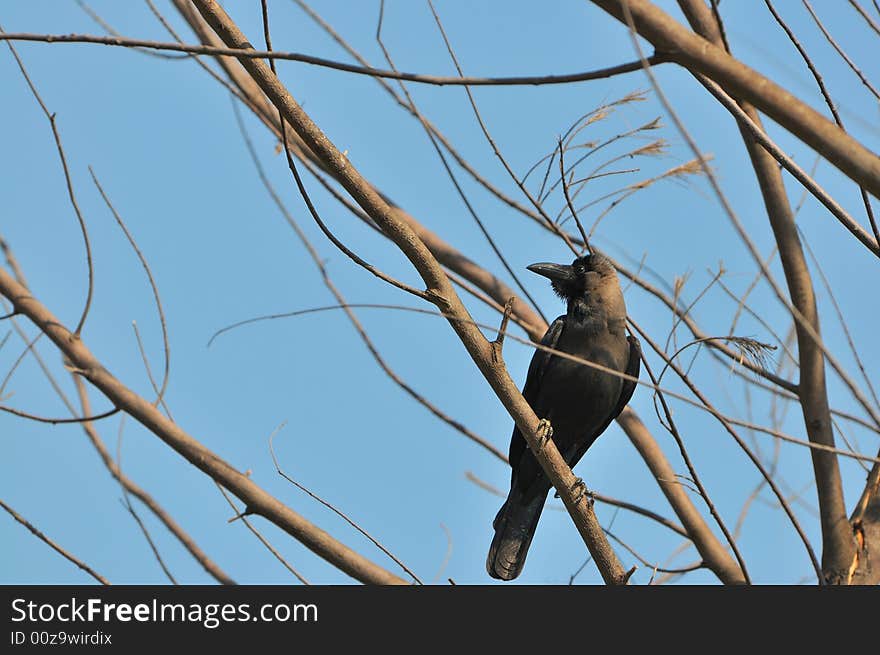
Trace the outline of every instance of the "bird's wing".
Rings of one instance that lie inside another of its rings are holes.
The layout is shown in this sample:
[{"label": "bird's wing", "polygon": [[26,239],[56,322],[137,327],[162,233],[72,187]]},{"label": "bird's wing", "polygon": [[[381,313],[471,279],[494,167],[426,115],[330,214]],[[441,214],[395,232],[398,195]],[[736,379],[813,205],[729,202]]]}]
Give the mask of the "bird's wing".
[{"label": "bird's wing", "polygon": [[[633,335],[629,335],[627,339],[630,345],[629,359],[625,373],[631,377],[637,379],[640,373],[641,349],[639,339]],[[622,379],[623,384],[620,397],[610,419],[609,418],[608,424],[618,416],[623,410],[630,400],[637,385],[636,380]]]},{"label": "bird's wing", "polygon": [[[525,384],[522,392],[525,399],[533,409],[541,386],[541,381],[553,354],[537,348],[530,363]],[[509,451],[509,460],[514,469],[527,448],[526,442],[515,425]],[[541,345],[555,349],[564,326],[565,320],[564,314],[553,321],[541,341]]]},{"label": "bird's wing", "polygon": [[[563,455],[570,467],[574,467],[592,444],[607,428],[610,424],[623,410],[631,398],[637,385],[636,380],[622,379],[621,393],[615,407],[606,419],[590,437],[577,445],[576,449],[571,450]],[[626,338],[629,343],[629,357],[626,369],[624,373],[633,378],[638,378],[640,371],[641,349],[639,340],[634,335],[630,335]]]}]

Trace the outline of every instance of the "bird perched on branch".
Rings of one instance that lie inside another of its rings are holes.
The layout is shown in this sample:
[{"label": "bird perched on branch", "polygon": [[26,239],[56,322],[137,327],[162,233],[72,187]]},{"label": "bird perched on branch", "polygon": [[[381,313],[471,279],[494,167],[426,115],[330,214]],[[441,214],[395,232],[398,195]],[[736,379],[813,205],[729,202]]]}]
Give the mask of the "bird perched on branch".
[{"label": "bird perched on branch", "polygon": [[[640,345],[635,337],[626,335],[626,308],[617,274],[608,258],[595,250],[591,254],[575,259],[571,265],[546,263],[532,264],[528,269],[551,280],[552,289],[567,303],[567,312],[552,323],[541,342],[545,346],[636,378],[640,369]],[[539,349],[532,358],[523,392],[524,397],[539,418],[549,422],[554,443],[569,466],[573,467],[623,409],[633,394],[636,382]],[[495,534],[487,559],[487,571],[494,578],[511,581],[520,574],[551,485],[518,428],[514,427],[509,453],[512,475],[510,492],[493,523]]]}]

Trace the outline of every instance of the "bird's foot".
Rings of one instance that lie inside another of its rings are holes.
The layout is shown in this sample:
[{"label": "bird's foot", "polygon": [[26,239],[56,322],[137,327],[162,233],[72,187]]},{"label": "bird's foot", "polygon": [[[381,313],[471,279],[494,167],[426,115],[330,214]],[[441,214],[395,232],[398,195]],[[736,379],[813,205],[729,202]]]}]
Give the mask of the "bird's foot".
[{"label": "bird's foot", "polygon": [[576,494],[573,502],[577,506],[585,496],[592,507],[594,501],[594,496],[587,488],[582,478],[578,477],[570,488],[571,492]]},{"label": "bird's foot", "polygon": [[553,429],[549,420],[545,419],[541,419],[536,430],[537,433],[539,450],[542,450],[553,436]]}]

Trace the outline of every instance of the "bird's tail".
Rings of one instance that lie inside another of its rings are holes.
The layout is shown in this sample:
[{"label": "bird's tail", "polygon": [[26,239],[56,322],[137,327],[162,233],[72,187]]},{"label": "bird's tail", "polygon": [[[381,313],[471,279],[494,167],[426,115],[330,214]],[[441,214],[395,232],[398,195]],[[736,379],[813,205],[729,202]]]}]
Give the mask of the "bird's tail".
[{"label": "bird's tail", "polygon": [[502,580],[513,580],[521,573],[526,557],[546,500],[546,494],[539,493],[525,500],[521,491],[514,484],[506,502],[502,506],[493,523],[495,534],[487,558],[487,571],[491,577]]}]

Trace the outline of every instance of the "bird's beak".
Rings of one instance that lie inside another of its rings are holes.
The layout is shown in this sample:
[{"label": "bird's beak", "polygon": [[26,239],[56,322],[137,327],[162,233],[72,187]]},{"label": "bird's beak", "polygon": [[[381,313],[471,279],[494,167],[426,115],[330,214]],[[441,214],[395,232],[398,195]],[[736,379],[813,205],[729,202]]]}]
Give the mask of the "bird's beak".
[{"label": "bird's beak", "polygon": [[531,271],[556,282],[569,282],[574,280],[574,271],[571,265],[563,265],[552,263],[537,263],[526,267]]}]

